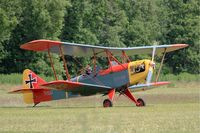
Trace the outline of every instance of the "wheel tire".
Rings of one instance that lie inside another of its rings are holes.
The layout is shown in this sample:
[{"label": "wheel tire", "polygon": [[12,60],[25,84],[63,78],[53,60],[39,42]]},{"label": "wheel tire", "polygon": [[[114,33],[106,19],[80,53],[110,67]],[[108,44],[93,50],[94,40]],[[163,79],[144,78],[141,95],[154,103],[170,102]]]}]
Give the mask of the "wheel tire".
[{"label": "wheel tire", "polygon": [[140,104],[136,106],[142,107],[140,106],[145,106],[145,103],[143,99],[139,98],[138,97],[137,102]]},{"label": "wheel tire", "polygon": [[106,98],[103,102],[103,107],[112,107],[113,105],[111,100],[107,99]]}]

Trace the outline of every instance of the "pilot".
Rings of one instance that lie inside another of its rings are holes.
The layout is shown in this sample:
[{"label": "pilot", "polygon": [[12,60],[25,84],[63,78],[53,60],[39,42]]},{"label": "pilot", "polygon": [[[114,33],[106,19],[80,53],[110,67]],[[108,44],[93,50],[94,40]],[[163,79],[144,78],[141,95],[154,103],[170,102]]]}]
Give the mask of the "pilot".
[{"label": "pilot", "polygon": [[88,75],[90,75],[92,73],[92,69],[90,65],[88,64],[85,69],[85,73]]}]

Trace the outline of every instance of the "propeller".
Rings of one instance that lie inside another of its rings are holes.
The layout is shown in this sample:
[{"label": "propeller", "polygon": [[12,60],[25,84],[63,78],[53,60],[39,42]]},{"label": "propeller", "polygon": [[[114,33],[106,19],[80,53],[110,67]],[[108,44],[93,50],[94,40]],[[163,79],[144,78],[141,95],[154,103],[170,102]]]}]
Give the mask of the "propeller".
[{"label": "propeller", "polygon": [[151,82],[153,74],[153,72],[155,68],[155,64],[154,59],[155,57],[156,47],[153,47],[152,53],[152,57],[151,61],[149,65],[150,65],[148,74],[146,80],[146,82],[147,84]]},{"label": "propeller", "polygon": [[153,47],[152,56],[152,60],[150,61],[154,62],[155,53],[156,51],[156,47]]}]

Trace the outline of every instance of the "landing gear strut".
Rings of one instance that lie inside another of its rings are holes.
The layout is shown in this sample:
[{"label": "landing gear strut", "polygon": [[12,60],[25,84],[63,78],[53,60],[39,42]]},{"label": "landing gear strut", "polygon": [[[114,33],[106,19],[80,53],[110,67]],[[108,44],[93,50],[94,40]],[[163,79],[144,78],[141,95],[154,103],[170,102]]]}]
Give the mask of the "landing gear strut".
[{"label": "landing gear strut", "polygon": [[103,107],[112,107],[113,105],[111,100],[107,99],[105,99],[103,103]]},{"label": "landing gear strut", "polygon": [[126,89],[125,89],[123,93],[125,94],[123,95],[126,95],[129,99],[135,103],[137,107],[145,106],[145,101],[144,103],[143,99],[140,98],[138,99],[137,100],[128,88]]}]

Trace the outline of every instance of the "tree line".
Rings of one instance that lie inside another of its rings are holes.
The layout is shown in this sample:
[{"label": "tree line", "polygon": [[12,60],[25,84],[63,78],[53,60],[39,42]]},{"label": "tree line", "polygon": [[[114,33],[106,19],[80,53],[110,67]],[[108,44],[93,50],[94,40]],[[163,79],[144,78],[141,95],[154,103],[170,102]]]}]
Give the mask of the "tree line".
[{"label": "tree line", "polygon": [[[38,73],[42,73],[46,75],[51,75],[52,73],[49,66],[48,56],[44,53],[38,53],[29,51],[25,51],[19,48],[20,45],[36,39],[45,39],[58,40],[70,42],[83,43],[94,45],[121,47],[128,47],[152,45],[183,43],[189,44],[189,48],[175,52],[166,54],[165,66],[164,71],[167,73],[172,72],[176,74],[182,72],[186,72],[194,74],[198,74],[200,71],[199,67],[200,61],[199,51],[200,31],[200,1],[198,0],[25,0],[15,0],[11,1],[5,0],[0,0],[0,73],[21,73],[26,68],[32,69]],[[71,57],[66,56],[70,70],[74,75],[81,65],[88,61],[88,59],[78,58],[75,59]],[[54,54],[54,62],[56,65],[56,71],[62,72],[63,67],[59,57]],[[77,60],[82,63],[77,64]]]}]

